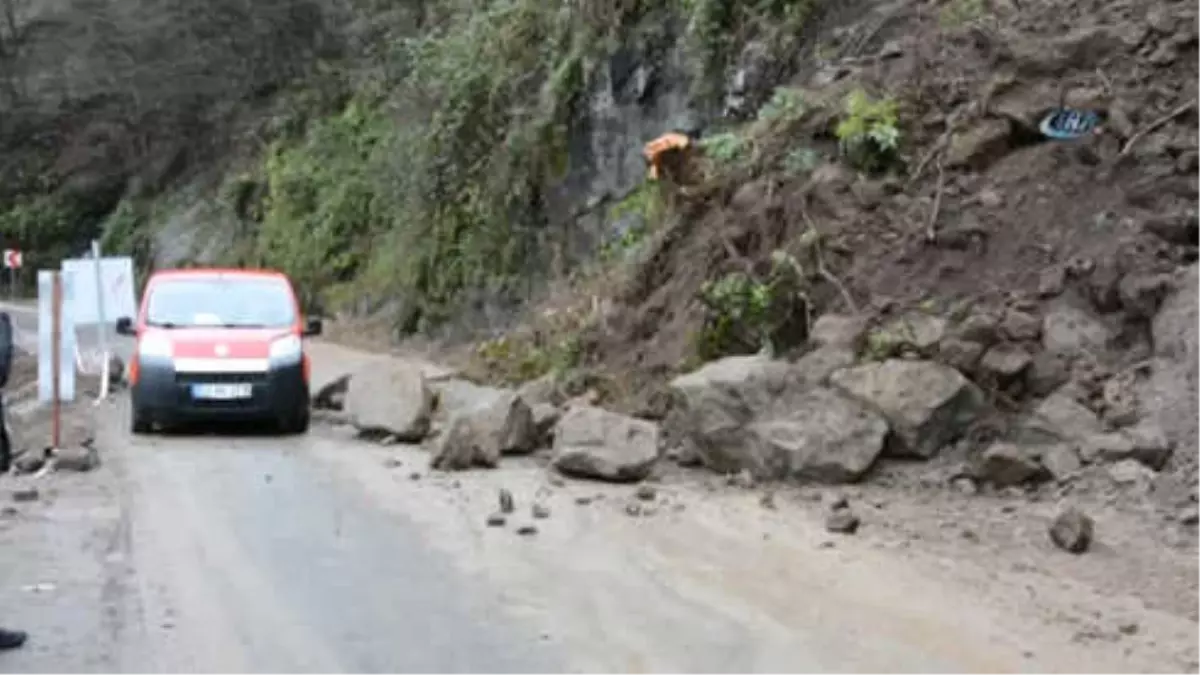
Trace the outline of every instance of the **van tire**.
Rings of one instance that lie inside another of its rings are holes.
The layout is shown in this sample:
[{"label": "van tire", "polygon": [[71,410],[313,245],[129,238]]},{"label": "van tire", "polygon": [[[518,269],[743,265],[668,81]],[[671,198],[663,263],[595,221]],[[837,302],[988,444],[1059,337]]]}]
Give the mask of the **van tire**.
[{"label": "van tire", "polygon": [[299,435],[307,433],[310,425],[310,413],[307,402],[297,410],[283,418],[280,422],[280,428],[283,433],[290,435]]},{"label": "van tire", "polygon": [[151,423],[145,413],[136,406],[131,406],[130,429],[133,435],[142,435],[150,433],[152,429]]}]

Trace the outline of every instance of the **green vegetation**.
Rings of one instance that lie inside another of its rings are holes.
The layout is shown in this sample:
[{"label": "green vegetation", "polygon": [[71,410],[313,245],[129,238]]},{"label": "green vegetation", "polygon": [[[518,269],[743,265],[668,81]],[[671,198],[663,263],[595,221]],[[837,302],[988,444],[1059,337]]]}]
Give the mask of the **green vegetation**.
[{"label": "green vegetation", "polygon": [[946,29],[957,28],[977,20],[983,16],[986,10],[984,0],[951,0],[940,9],[938,18],[941,26]]},{"label": "green vegetation", "polygon": [[901,135],[899,128],[897,105],[895,100],[887,97],[876,100],[860,89],[850,93],[845,102],[845,113],[836,130],[841,150],[849,162],[855,167],[868,172],[882,171],[890,166],[897,159]]},{"label": "green vegetation", "polygon": [[[812,13],[813,0],[738,2],[730,0],[676,0],[665,5],[638,0],[565,8],[532,0],[498,0],[486,3],[451,0],[437,4],[424,32],[394,40],[387,61],[402,64],[401,76],[376,80],[364,90],[388,93],[354,97],[342,112],[311,123],[302,137],[273,145],[258,179],[267,187],[260,203],[242,198],[256,182],[243,179],[228,189],[242,219],[255,221],[255,260],[288,271],[317,304],[334,305],[359,297],[404,299],[395,326],[403,334],[436,326],[459,310],[466,294],[519,294],[547,268],[548,220],[542,193],[566,174],[568,134],[581,98],[619,31],[623,40],[646,32],[682,10],[689,19],[686,36],[697,82],[729,59],[740,37],[764,32],[782,41]],[[639,245],[655,218],[657,196],[638,190],[609,215],[613,221],[636,214],[635,223],[601,251],[609,259]],[[738,162],[749,149],[732,135],[706,141],[706,150],[720,161]],[[782,93],[763,114],[771,122],[797,114],[803,102],[791,91]]]},{"label": "green vegetation", "polygon": [[706,284],[701,290],[700,299],[707,309],[704,326],[695,338],[696,354],[702,362],[728,355],[762,352],[774,354],[795,346],[803,339],[807,328],[808,299],[804,291],[805,277],[798,262],[791,256],[781,251],[773,253],[771,269],[764,279],[758,279],[746,272],[732,272]]}]

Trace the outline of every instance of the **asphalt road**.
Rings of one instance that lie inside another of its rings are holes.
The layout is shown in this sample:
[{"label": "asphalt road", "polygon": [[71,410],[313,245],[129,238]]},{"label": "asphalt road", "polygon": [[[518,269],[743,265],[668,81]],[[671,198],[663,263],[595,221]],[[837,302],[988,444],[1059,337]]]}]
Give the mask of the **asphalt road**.
[{"label": "asphalt road", "polygon": [[[504,609],[486,601],[428,541],[427,534],[398,514],[384,513],[344,481],[335,480],[312,452],[313,444],[337,442],[314,434],[303,438],[278,437],[242,427],[213,435],[133,438],[127,431],[127,400],[121,395],[100,410],[98,444],[105,452],[104,474],[91,474],[110,485],[69,485],[70,512],[93,511],[94,522],[68,516],[51,526],[50,550],[39,563],[55,587],[76,581],[78,606],[38,598],[29,612],[10,611],[32,635],[30,648],[4,656],[0,670],[21,672],[77,670],[247,672],[446,672],[560,670],[558,657],[536,631],[503,619]],[[36,313],[10,306],[21,345],[36,344]],[[128,354],[128,338],[113,343],[117,353]],[[91,346],[89,329],[79,335],[84,348]]]}]

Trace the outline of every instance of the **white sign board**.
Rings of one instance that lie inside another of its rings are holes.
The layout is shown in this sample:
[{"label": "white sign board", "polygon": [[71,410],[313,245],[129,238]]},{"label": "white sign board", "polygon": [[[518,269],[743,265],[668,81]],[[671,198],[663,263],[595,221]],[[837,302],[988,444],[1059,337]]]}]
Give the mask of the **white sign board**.
[{"label": "white sign board", "polygon": [[106,257],[100,259],[100,289],[103,294],[102,306],[104,317],[100,316],[101,302],[98,295],[94,259],[88,258],[67,259],[62,262],[62,272],[73,273],[75,286],[72,304],[73,319],[76,325],[88,325],[100,323],[115,323],[116,319],[123,316],[134,317],[137,313],[134,283],[133,262],[131,257]]},{"label": "white sign board", "polygon": [[[38,400],[45,403],[53,402],[53,364],[51,356],[53,351],[53,279],[55,271],[38,270]],[[62,298],[59,345],[59,400],[71,402],[75,398],[76,352],[76,340],[75,321],[73,315],[75,303],[73,299],[77,292],[75,274],[65,271],[61,274]]]}]

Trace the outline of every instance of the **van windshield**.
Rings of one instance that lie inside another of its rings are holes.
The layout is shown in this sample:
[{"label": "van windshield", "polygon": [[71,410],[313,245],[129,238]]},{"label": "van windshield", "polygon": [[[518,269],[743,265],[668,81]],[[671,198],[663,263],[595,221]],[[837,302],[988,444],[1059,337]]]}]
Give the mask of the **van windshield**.
[{"label": "van windshield", "polygon": [[289,284],[284,279],[235,276],[170,279],[158,281],[153,286],[148,300],[146,320],[148,325],[169,328],[196,327],[260,328],[284,328],[293,325],[296,319],[294,302]]}]

